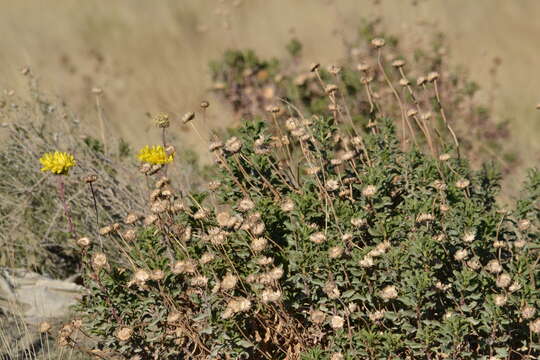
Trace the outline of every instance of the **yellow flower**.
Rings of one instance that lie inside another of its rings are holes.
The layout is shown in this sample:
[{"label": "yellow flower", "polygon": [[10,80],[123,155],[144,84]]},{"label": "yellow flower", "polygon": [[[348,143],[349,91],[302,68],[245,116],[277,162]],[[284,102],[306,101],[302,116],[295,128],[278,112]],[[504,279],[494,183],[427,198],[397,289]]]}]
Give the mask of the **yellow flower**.
[{"label": "yellow flower", "polygon": [[144,162],[152,164],[166,164],[172,162],[174,157],[173,154],[168,155],[162,145],[156,146],[152,146],[151,148],[147,145],[139,151],[138,158],[141,162]]},{"label": "yellow flower", "polygon": [[45,172],[49,171],[55,174],[60,175],[66,175],[71,167],[75,166],[76,164],[74,157],[70,153],[56,151],[53,153],[45,153],[39,160],[43,167],[41,171]]}]

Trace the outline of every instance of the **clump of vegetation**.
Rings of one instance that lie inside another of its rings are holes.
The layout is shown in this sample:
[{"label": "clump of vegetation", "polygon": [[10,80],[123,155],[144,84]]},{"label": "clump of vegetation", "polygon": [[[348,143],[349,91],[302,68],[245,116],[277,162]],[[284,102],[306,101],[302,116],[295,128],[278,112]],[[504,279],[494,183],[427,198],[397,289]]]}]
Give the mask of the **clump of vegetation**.
[{"label": "clump of vegetation", "polygon": [[[540,174],[532,171],[523,198],[515,210],[501,209],[496,203],[500,177],[494,165],[486,165],[475,172],[459,154],[449,126],[443,128],[446,136],[434,137],[436,124],[424,120],[397,132],[395,123],[402,120],[383,117],[378,110],[366,123],[352,121],[344,127],[347,115],[335,109],[305,116],[290,105],[291,117],[279,106],[270,108],[273,127],[263,120],[247,121],[225,141],[215,139],[209,146],[220,171],[205,191],[180,193],[171,186],[169,179],[157,171],[146,217],[125,219],[124,225],[109,226],[106,241],[122,249],[115,257],[107,256],[96,242],[84,244],[85,282],[90,291],[81,304],[85,332],[96,336],[100,344],[94,353],[104,358],[118,356],[128,359],[218,358],[223,359],[364,359],[385,358],[524,359],[539,356],[540,319],[537,314],[539,269]],[[76,346],[69,334],[59,336],[63,344]],[[339,90],[331,89],[325,93],[332,105]],[[382,38],[373,42],[379,48]]]},{"label": "clump of vegetation", "polygon": [[[366,22],[359,30],[357,40],[347,43],[347,55],[336,64],[325,67],[300,67],[302,45],[295,38],[286,46],[292,61],[265,60],[259,58],[251,51],[229,50],[221,61],[212,62],[211,67],[216,90],[229,103],[240,118],[250,118],[256,115],[264,116],[267,110],[278,103],[291,103],[306,115],[317,114],[330,110],[338,114],[337,119],[364,126],[377,117],[386,116],[398,119],[409,118],[412,127],[422,127],[421,122],[429,122],[438,136],[452,137],[445,129],[449,122],[460,140],[461,150],[476,168],[489,159],[496,160],[505,174],[517,165],[517,157],[506,144],[510,133],[507,123],[494,123],[489,106],[479,102],[475,96],[479,86],[469,79],[464,71],[450,68],[446,61],[446,50],[443,34],[435,35],[428,45],[418,48],[401,45],[397,37],[385,36],[386,40],[379,48],[370,42],[382,34],[378,21]],[[334,101],[327,96],[327,92],[335,88],[337,92]],[[406,131],[406,121],[400,121],[397,125],[400,131]],[[410,138],[401,136],[402,141]]]}]

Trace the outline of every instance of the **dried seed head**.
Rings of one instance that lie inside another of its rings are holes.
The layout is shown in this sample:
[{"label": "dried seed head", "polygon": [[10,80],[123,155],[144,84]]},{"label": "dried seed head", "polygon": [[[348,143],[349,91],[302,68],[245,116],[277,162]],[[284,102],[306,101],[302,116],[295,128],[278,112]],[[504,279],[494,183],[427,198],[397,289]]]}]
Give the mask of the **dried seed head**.
[{"label": "dried seed head", "polygon": [[215,255],[213,253],[209,252],[204,252],[206,253],[203,253],[200,259],[200,263],[204,265],[205,264],[209,263],[215,259]]},{"label": "dried seed head", "polygon": [[476,236],[476,231],[472,230],[469,230],[464,233],[462,240],[465,242],[470,243],[474,241]]},{"label": "dried seed head", "polygon": [[139,285],[143,285],[150,279],[150,275],[147,271],[143,269],[140,269],[136,271],[133,276],[133,281],[139,284]]},{"label": "dried seed head", "polygon": [[431,214],[426,213],[422,213],[417,216],[416,221],[418,223],[422,223],[426,222],[433,221],[435,220],[435,216]]},{"label": "dried seed head", "polygon": [[127,341],[132,337],[133,331],[130,327],[121,327],[116,333],[116,337],[121,341]]},{"label": "dried seed head", "polygon": [[151,170],[152,166],[150,163],[144,163],[140,166],[139,170],[141,173],[146,174],[148,175]]},{"label": "dried seed head", "polygon": [[204,100],[202,102],[201,100],[200,107],[203,109],[205,109],[209,107],[210,105],[208,101]]},{"label": "dried seed head", "polygon": [[318,63],[312,63],[310,66],[310,71],[313,72],[317,70],[320,66],[320,64]]},{"label": "dried seed head", "polygon": [[533,321],[529,324],[529,329],[530,327],[531,332],[538,334],[540,334],[540,318],[537,319]]},{"label": "dried seed head", "polygon": [[501,273],[497,278],[496,283],[497,287],[504,288],[508,287],[510,284],[512,280],[509,274],[505,273]]},{"label": "dried seed head", "polygon": [[357,64],[357,70],[364,72],[367,72],[370,68],[369,64],[368,64],[364,62]]},{"label": "dried seed head", "polygon": [[442,181],[440,180],[435,180],[431,185],[431,186],[440,191],[443,191],[447,189],[447,185]]},{"label": "dried seed head", "polygon": [[530,228],[531,224],[531,222],[527,219],[523,219],[518,221],[518,229],[522,231],[526,231]]},{"label": "dried seed head", "polygon": [[379,321],[383,319],[385,314],[385,310],[376,310],[378,311],[373,312],[368,315],[371,321],[375,322]]},{"label": "dried seed head", "polygon": [[209,147],[209,151],[213,152],[218,150],[222,148],[223,148],[224,145],[223,142],[219,141],[214,141],[210,143]]},{"label": "dried seed head", "polygon": [[351,222],[352,225],[359,228],[359,227],[363,227],[363,226],[367,225],[367,220],[363,218],[351,218],[350,222]]},{"label": "dried seed head", "polygon": [[334,179],[331,179],[327,181],[325,186],[328,191],[336,191],[339,187],[339,183],[338,181]]},{"label": "dried seed head", "polygon": [[470,181],[466,179],[461,179],[456,182],[455,186],[460,189],[464,189],[468,187],[470,185]]},{"label": "dried seed head", "polygon": [[499,261],[495,259],[491,260],[490,260],[486,266],[486,270],[491,273],[496,274],[497,274],[503,271],[503,269]]},{"label": "dried seed head", "polygon": [[182,318],[181,312],[173,311],[167,315],[167,324],[171,325],[175,325],[179,323]]},{"label": "dried seed head", "polygon": [[160,200],[153,202],[151,206],[151,211],[156,214],[160,214],[165,212],[167,209],[169,203],[165,200]]},{"label": "dried seed head", "polygon": [[182,117],[182,119],[181,119],[184,124],[186,124],[194,119],[195,115],[195,113],[193,112],[186,112]]},{"label": "dried seed head", "polygon": [[86,248],[90,246],[91,242],[91,240],[87,237],[82,237],[77,240],[77,245],[83,248]]},{"label": "dried seed head", "polygon": [[338,86],[334,84],[327,84],[325,88],[325,92],[328,94],[332,94],[336,92],[338,90]]},{"label": "dried seed head", "polygon": [[412,117],[418,114],[418,111],[414,109],[409,109],[407,112],[407,116],[410,117]]},{"label": "dried seed head", "polygon": [[278,280],[283,276],[284,272],[284,271],[282,267],[274,267],[273,269],[268,272],[268,274],[272,280]]},{"label": "dried seed head", "polygon": [[344,251],[344,248],[341,246],[334,246],[329,249],[329,257],[332,259],[340,258],[342,255]]},{"label": "dried seed head", "polygon": [[185,259],[187,260],[183,260],[175,262],[172,266],[172,272],[175,274],[183,274],[185,273],[192,274],[196,272],[197,262],[191,259]]},{"label": "dried seed head", "polygon": [[209,190],[214,191],[218,189],[221,185],[221,182],[219,181],[210,181],[207,185]]},{"label": "dried seed head", "polygon": [[449,211],[450,210],[450,206],[449,206],[446,204],[441,204],[439,208],[440,208],[440,211],[444,213],[445,212]]},{"label": "dried seed head", "polygon": [[365,256],[364,258],[359,261],[359,265],[364,268],[369,268],[373,266],[374,266],[374,261],[372,257],[370,256]]},{"label": "dried seed head", "polygon": [[265,224],[261,221],[260,221],[252,225],[250,228],[251,233],[255,236],[259,236],[263,234],[265,230]]},{"label": "dried seed head", "polygon": [[362,195],[367,198],[372,197],[377,193],[377,187],[374,185],[367,185],[362,191]]},{"label": "dried seed head", "polygon": [[263,238],[264,237],[260,237],[255,239],[254,239],[251,244],[251,247],[252,251],[256,253],[259,252],[263,251],[266,247],[268,243],[267,239]]},{"label": "dried seed head", "polygon": [[437,80],[439,77],[439,73],[435,72],[430,72],[427,77],[427,79],[429,82],[433,82]]},{"label": "dried seed head", "polygon": [[468,250],[466,249],[461,249],[457,251],[456,251],[454,256],[455,260],[460,261],[461,261],[467,258],[468,256]]},{"label": "dried seed head", "polygon": [[309,240],[317,244],[320,244],[326,241],[326,235],[322,232],[317,232],[315,233],[310,235]]},{"label": "dried seed head", "polygon": [[395,68],[400,68],[404,66],[405,65],[405,61],[401,59],[397,59],[392,62],[392,66],[397,67]]},{"label": "dried seed head", "polygon": [[514,281],[510,287],[508,289],[510,293],[512,293],[521,289],[522,287],[522,286],[519,282],[515,281]]},{"label": "dried seed head", "polygon": [[279,107],[275,105],[271,105],[266,108],[266,112],[267,111],[271,113],[276,114],[280,112],[281,111],[280,107]]},{"label": "dried seed head", "polygon": [[105,236],[106,235],[110,234],[114,230],[112,225],[108,225],[101,228],[100,227],[99,234]]},{"label": "dried seed head", "polygon": [[324,323],[326,317],[325,313],[319,310],[314,310],[316,311],[311,312],[310,317],[311,322],[312,322],[315,324],[320,325],[323,323]]},{"label": "dried seed head", "polygon": [[225,144],[225,150],[233,154],[239,152],[242,147],[242,143],[240,139],[236,137],[230,137]]},{"label": "dried seed head", "polygon": [[418,87],[419,86],[424,85],[427,81],[428,80],[424,77],[422,76],[418,78],[416,83]]},{"label": "dried seed head", "polygon": [[[399,84],[404,87],[409,85],[410,83],[410,81],[409,80],[405,78],[401,78],[399,81]],[[414,115],[409,115],[409,111],[411,111],[410,109],[407,113],[408,116],[412,116]]]},{"label": "dried seed head", "polygon": [[200,208],[193,214],[193,218],[197,220],[200,220],[208,218],[209,212],[208,210],[204,208]]},{"label": "dried seed head", "polygon": [[262,256],[256,260],[256,261],[258,265],[263,266],[267,266],[273,264],[274,260],[272,257]]},{"label": "dried seed head", "polygon": [[128,214],[124,220],[124,223],[128,225],[129,225],[133,224],[139,220],[140,220],[141,216],[137,214],[133,213],[129,214]]},{"label": "dried seed head", "polygon": [[96,180],[97,182],[97,175],[91,174],[93,175],[88,175],[84,177],[84,179],[85,183],[86,183],[90,184],[95,182]]},{"label": "dried seed head", "polygon": [[500,307],[505,305],[507,302],[507,296],[503,294],[498,294],[494,296],[494,301],[495,305]]},{"label": "dried seed head", "polygon": [[221,289],[224,290],[229,290],[234,289],[238,281],[238,277],[234,275],[231,273],[227,273],[222,280],[220,284]]},{"label": "dried seed head", "polygon": [[200,275],[190,279],[190,285],[196,287],[204,287],[206,286],[208,282],[208,278],[204,276]]},{"label": "dried seed head", "polygon": [[333,64],[329,66],[327,70],[332,74],[334,75],[338,75],[341,71],[341,67],[337,65]]},{"label": "dried seed head", "polygon": [[50,323],[45,321],[46,322],[41,322],[39,325],[39,332],[42,333],[48,333],[52,328],[51,324]]},{"label": "dried seed head", "polygon": [[438,281],[435,285],[436,288],[441,291],[445,291],[452,287],[451,286],[450,284],[443,284],[442,282]]},{"label": "dried seed head", "polygon": [[92,258],[92,265],[95,270],[99,270],[102,268],[107,266],[108,264],[107,258],[105,254],[100,252],[98,252],[94,254]]},{"label": "dried seed head", "polygon": [[295,206],[295,205],[293,200],[289,198],[285,198],[282,203],[281,206],[282,211],[286,212],[290,212],[294,210]]},{"label": "dried seed head", "polygon": [[165,277],[165,273],[161,270],[159,269],[155,269],[157,270],[153,270],[150,274],[150,279],[155,281],[159,281],[163,279]]},{"label": "dried seed head", "polygon": [[388,300],[397,298],[398,294],[396,287],[392,285],[388,285],[390,286],[387,286],[382,290],[380,294],[381,298],[383,298],[384,301],[388,301]]},{"label": "dried seed head", "polygon": [[323,292],[331,299],[335,299],[339,298],[341,294],[340,291],[334,281],[328,281],[323,288]]},{"label": "dried seed head", "polygon": [[135,240],[137,236],[136,235],[136,231],[133,229],[129,229],[125,231],[122,236],[123,236],[124,239],[129,241],[133,241]]},{"label": "dried seed head", "polygon": [[473,270],[477,270],[481,268],[481,263],[475,258],[470,260],[466,263],[469,268]]},{"label": "dried seed head", "polygon": [[157,113],[153,118],[154,123],[160,128],[168,128],[170,125],[169,115],[165,113]]},{"label": "dried seed head", "polygon": [[340,160],[344,161],[348,161],[353,159],[356,154],[355,151],[347,151],[340,155]]},{"label": "dried seed head", "polygon": [[277,302],[281,299],[282,293],[280,290],[264,289],[261,294],[261,299],[263,303],[266,303]]},{"label": "dried seed head", "polygon": [[448,161],[451,157],[451,155],[447,153],[439,155],[439,160],[442,161]]},{"label": "dried seed head", "polygon": [[527,244],[527,242],[523,239],[518,239],[520,240],[516,240],[513,244],[514,244],[514,247],[519,248],[517,249],[525,247]]},{"label": "dried seed head", "polygon": [[343,317],[335,315],[336,316],[332,316],[331,321],[331,327],[336,330],[339,329],[343,328],[344,324],[345,321]]},{"label": "dried seed head", "polygon": [[377,48],[381,48],[385,46],[385,40],[382,38],[374,38],[371,42],[372,45]]},{"label": "dried seed head", "polygon": [[531,319],[536,314],[536,310],[535,307],[529,305],[525,305],[521,310],[521,315],[523,319]]},{"label": "dried seed head", "polygon": [[223,227],[227,227],[230,220],[231,216],[228,212],[224,211],[225,212],[221,212],[216,215],[216,219],[219,226]]},{"label": "dried seed head", "polygon": [[145,226],[149,226],[155,223],[158,219],[157,215],[153,214],[146,216],[143,221],[143,223]]},{"label": "dried seed head", "polygon": [[255,206],[254,202],[248,198],[244,198],[239,202],[238,209],[239,211],[246,212],[252,210]]},{"label": "dried seed head", "polygon": [[155,184],[155,188],[157,188],[159,189],[165,186],[166,185],[170,184],[170,179],[168,177],[164,176],[163,175]]}]

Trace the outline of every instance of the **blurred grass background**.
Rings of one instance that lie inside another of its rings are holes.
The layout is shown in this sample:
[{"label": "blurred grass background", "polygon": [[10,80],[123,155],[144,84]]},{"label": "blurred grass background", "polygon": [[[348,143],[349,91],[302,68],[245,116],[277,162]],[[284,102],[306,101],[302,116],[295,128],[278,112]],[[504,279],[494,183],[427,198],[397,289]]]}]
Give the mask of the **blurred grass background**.
[{"label": "blurred grass background", "polygon": [[[231,117],[226,108],[218,105],[206,90],[211,86],[207,62],[220,56],[226,48],[253,48],[263,57],[282,57],[286,55],[285,44],[294,36],[304,44],[303,61],[327,64],[344,56],[344,42],[354,37],[361,19],[382,18],[384,28],[411,46],[422,40],[426,32],[441,31],[448,41],[448,60],[453,66],[464,65],[483,90],[493,90],[495,115],[500,121],[511,117],[516,149],[525,165],[538,165],[540,161],[540,112],[534,109],[540,98],[537,81],[540,77],[540,68],[537,63],[540,50],[540,23],[534,20],[540,12],[540,2],[536,0],[507,1],[501,0],[392,0],[273,0],[223,0],[162,0],[158,2],[145,0],[87,1],[63,0],[48,1],[22,0],[0,0],[0,90],[22,92],[26,85],[26,79],[20,75],[20,69],[28,65],[40,79],[42,89],[68,102],[74,109],[87,129],[97,134],[99,130],[95,99],[90,89],[97,87],[102,88],[106,133],[122,137],[137,146],[150,140],[159,141],[159,132],[152,130],[146,114],[162,111],[178,114],[197,109],[201,100],[209,99],[211,103],[207,121],[211,127],[230,125]],[[202,151],[203,145],[189,128],[178,125],[172,130],[181,144]],[[489,71],[496,57],[501,63],[495,82]],[[487,99],[486,91],[477,94]]]}]

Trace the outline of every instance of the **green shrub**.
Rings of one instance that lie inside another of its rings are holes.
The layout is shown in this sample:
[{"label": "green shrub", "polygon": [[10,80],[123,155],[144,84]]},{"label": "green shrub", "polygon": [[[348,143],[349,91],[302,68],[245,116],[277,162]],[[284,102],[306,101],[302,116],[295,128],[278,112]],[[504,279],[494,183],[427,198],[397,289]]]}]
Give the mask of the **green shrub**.
[{"label": "green shrub", "polygon": [[[453,148],[445,145],[436,158],[413,147],[404,151],[391,120],[378,117],[369,127],[340,130],[329,116],[300,117],[286,119],[287,131],[280,124],[272,135],[263,121],[248,121],[225,142],[215,141],[211,145],[220,173],[206,191],[180,195],[163,180],[158,179],[144,224],[133,224],[110,231],[107,242],[125,244],[117,258],[106,258],[97,246],[83,251],[86,262],[85,280],[90,292],[81,305],[87,331],[101,340],[99,353],[134,359],[176,359],[180,358],[247,359],[443,359],[534,358],[539,356],[540,319],[535,311],[539,304],[539,222],[540,174],[532,171],[523,199],[514,212],[499,208],[495,198],[499,190],[499,174],[491,164],[473,172],[464,159],[458,159]],[[277,115],[277,125],[285,121]]]}]

